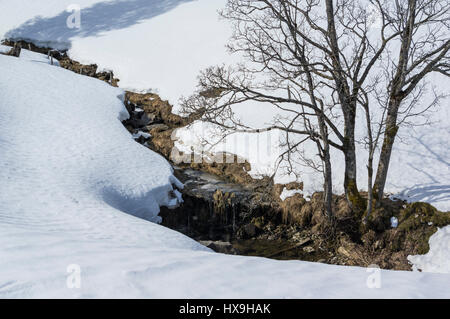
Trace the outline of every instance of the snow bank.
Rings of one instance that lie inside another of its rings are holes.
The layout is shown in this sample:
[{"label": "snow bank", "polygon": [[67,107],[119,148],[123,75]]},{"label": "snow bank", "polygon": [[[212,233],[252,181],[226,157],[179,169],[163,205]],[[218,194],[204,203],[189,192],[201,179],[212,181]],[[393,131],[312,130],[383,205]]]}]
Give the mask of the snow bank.
[{"label": "snow bank", "polygon": [[290,190],[286,189],[286,187],[284,187],[282,193],[280,195],[280,199],[283,201],[295,195],[296,194],[303,194],[303,191],[298,189],[294,189]]},{"label": "snow bank", "polygon": [[[97,9],[106,9],[108,4],[114,0],[79,0],[75,1],[71,0],[14,0],[16,1],[0,0],[0,38],[11,37],[17,36],[22,39],[32,41],[39,45],[46,46],[50,46],[56,49],[67,49],[70,45],[70,39],[75,33],[79,33],[81,29],[71,29],[67,27],[67,20],[73,12],[68,10],[75,2],[82,11],[96,4],[103,7],[97,7]],[[104,25],[99,18],[103,16],[99,12],[95,18],[99,26]],[[42,21],[48,21],[45,27],[41,28]],[[94,18],[91,19],[92,23]],[[14,32],[9,31],[14,30]]]},{"label": "snow bank", "polygon": [[[70,186],[72,194],[79,192],[95,193],[101,198],[138,216],[151,220],[156,220],[160,205],[168,205],[173,204],[167,196],[176,180],[172,175],[172,170],[169,164],[161,157],[136,144],[120,122],[129,116],[122,102],[123,91],[96,80],[73,75],[55,66],[49,66],[46,56],[23,50],[22,59],[13,59],[3,56],[2,75],[2,120],[1,133],[4,140],[9,142],[2,146],[5,155],[1,159],[10,168],[0,174],[15,172],[16,179],[21,180],[38,178],[43,185],[56,179],[64,185]],[[14,191],[15,184],[2,184],[2,196],[10,196]],[[29,170],[16,158],[24,157],[33,168]],[[146,167],[151,162],[152,170]],[[5,60],[12,60],[7,65]]]},{"label": "snow bank", "polygon": [[429,240],[430,250],[427,254],[423,255],[408,256],[408,260],[414,265],[415,270],[419,269],[423,271],[429,272],[444,273],[450,273],[450,252],[449,248],[450,240],[450,226],[448,226],[438,230]]},{"label": "snow bank", "polygon": [[115,75],[121,80],[120,84],[122,88],[138,91],[155,91],[175,105],[181,95],[190,95],[195,87],[198,71],[206,67],[231,60],[225,49],[226,40],[232,32],[224,21],[219,21],[217,10],[225,4],[225,0],[131,0],[109,1],[90,0],[76,1],[80,6],[81,28],[68,28],[66,21],[73,12],[65,11],[73,1],[34,1],[32,6],[27,8],[28,0],[18,0],[16,4],[0,3],[1,12],[13,17],[1,17],[0,37],[27,39],[41,45],[49,45],[55,48],[70,49],[69,53],[72,58],[87,63],[95,61],[101,69],[114,70]]},{"label": "snow bank", "polygon": [[[51,59],[51,60],[45,55],[37,53],[27,50],[21,50],[21,54],[20,56],[21,60],[23,60],[47,64],[51,64],[53,62],[54,67],[55,66],[59,66],[59,61],[55,59]],[[6,53],[10,51],[11,47],[3,45],[0,45],[0,53]]]}]

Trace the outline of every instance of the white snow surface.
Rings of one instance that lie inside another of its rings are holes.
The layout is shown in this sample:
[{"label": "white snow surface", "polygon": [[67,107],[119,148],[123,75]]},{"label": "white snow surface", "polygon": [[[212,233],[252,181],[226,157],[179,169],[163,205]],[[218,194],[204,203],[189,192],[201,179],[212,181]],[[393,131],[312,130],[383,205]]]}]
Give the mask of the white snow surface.
[{"label": "white snow surface", "polygon": [[283,188],[283,190],[281,194],[280,195],[280,199],[283,201],[295,195],[296,194],[303,194],[303,191],[299,189],[295,189],[289,190],[285,188]]},{"label": "white snow surface", "polygon": [[[138,213],[147,218],[154,218],[160,204],[169,204],[168,192],[175,181],[170,166],[164,159],[135,142],[119,121],[128,115],[121,101],[123,91],[98,80],[81,76],[55,66],[25,58],[20,59],[0,55],[0,188],[0,298],[34,297],[53,298],[97,298],[102,297],[123,298],[248,297],[267,297],[329,298],[342,297],[417,298],[450,297],[450,276],[444,274],[392,271],[375,272],[366,268],[335,266],[297,261],[278,261],[261,258],[216,254],[183,235],[132,215]],[[80,288],[68,289],[67,282],[72,283],[72,270],[80,268]],[[368,288],[374,279],[380,284],[380,288]]]},{"label": "white snow surface", "polygon": [[431,236],[429,241],[430,247],[430,251],[424,255],[408,256],[408,260],[413,264],[413,269],[415,270],[419,269],[423,271],[429,272],[444,273],[450,273],[450,251],[449,247],[450,239],[450,227],[447,226],[438,230],[436,233]]},{"label": "white snow surface", "polygon": [[[93,0],[75,1],[80,5],[81,29],[67,27],[67,20],[73,12],[65,11],[73,1],[17,0],[17,5],[0,0],[0,19],[2,26],[0,30],[0,38],[4,37],[30,40],[43,46],[50,46],[61,49],[68,49],[71,57],[81,62],[98,64],[100,69],[112,70],[119,79],[122,88],[138,91],[152,91],[158,93],[175,105],[181,95],[190,95],[195,88],[198,71],[209,66],[222,63],[231,59],[225,50],[225,42],[232,33],[226,22],[220,21],[217,12],[225,4],[225,0],[127,0],[105,1]],[[27,22],[20,25],[18,21]],[[32,7],[27,6],[32,2]]]},{"label": "white snow surface", "polygon": [[[68,50],[71,57],[84,63],[97,63],[100,69],[113,70],[120,81],[120,87],[136,91],[154,91],[173,104],[177,112],[179,99],[193,94],[200,70],[213,65],[232,65],[242,60],[238,57],[228,54],[225,47],[232,33],[230,23],[218,17],[218,11],[224,7],[226,0],[118,0],[114,1],[88,0],[76,1],[80,7],[81,29],[67,27],[67,21],[73,13],[65,10],[74,2],[63,0],[19,0],[13,1],[0,0],[0,38],[27,39],[41,45],[47,45]],[[432,115],[433,127],[404,128],[400,130],[391,162],[386,191],[398,197],[413,201],[427,201],[443,211],[450,211],[450,185],[449,144],[450,137],[448,99]],[[276,131],[256,137],[246,134],[236,134],[224,143],[218,143],[211,151],[229,151],[247,159],[252,165],[251,176],[274,175],[278,154],[282,150],[273,145],[268,153],[266,145],[277,138]],[[201,138],[211,136],[211,128],[205,129],[198,124],[177,132],[177,146],[181,149],[199,148],[203,145]],[[254,127],[261,127],[275,116],[273,108],[263,104],[254,105],[248,104],[239,111],[247,124]],[[322,188],[321,175],[305,166],[299,168],[306,196]],[[334,170],[333,181],[335,193],[343,193],[342,187],[344,162],[340,152],[333,150],[332,158]],[[361,189],[367,188],[366,153],[362,146],[358,144],[358,184]],[[445,93],[450,85],[450,79],[436,76],[428,79]],[[276,182],[283,183],[292,181],[294,176],[285,174],[280,168],[275,175]],[[305,153],[317,154],[314,145],[305,143]],[[360,118],[357,134],[363,134],[365,120]],[[255,108],[259,113],[254,116]]]},{"label": "white snow surface", "polygon": [[[238,296],[261,297],[424,297],[449,296],[449,277],[442,275],[382,271],[383,285],[381,289],[366,289],[365,280],[369,274],[363,269],[225,256],[192,250],[205,249],[182,235],[129,215],[133,214],[155,221],[159,205],[172,205],[176,199],[170,199],[167,194],[174,182],[170,167],[165,161],[135,143],[118,121],[127,115],[120,101],[123,92],[93,80],[80,77],[48,65],[46,58],[23,50],[20,64],[12,58],[1,56],[0,91],[0,179],[0,297],[35,296],[90,297],[108,296],[119,297],[211,297]],[[72,13],[66,11],[72,0],[0,0],[0,38],[19,38],[62,49],[68,48],[70,56],[84,63],[97,63],[101,69],[112,69],[121,80],[120,87],[139,91],[154,91],[177,106],[178,98],[192,94],[199,70],[211,65],[236,62],[236,57],[229,57],[224,47],[231,33],[228,24],[218,19],[216,12],[226,0],[78,0],[81,10],[81,29],[69,29],[65,22]],[[444,105],[432,115],[435,126],[401,131],[403,142],[396,145],[386,191],[413,201],[428,201],[443,211],[450,210],[449,109]],[[430,239],[431,249],[427,255],[409,257],[416,267],[425,271],[448,272],[450,239],[448,227],[440,230]],[[254,177],[273,173],[275,156],[250,152],[244,144],[231,142],[227,145],[219,144],[215,150],[236,150],[237,154],[256,156],[257,160],[251,161]],[[84,284],[82,290],[70,290],[65,287],[66,268],[71,262],[82,265]],[[302,179],[305,185],[305,195],[321,187],[322,181],[305,167]],[[270,112],[261,112],[250,120],[261,123],[271,117]],[[434,82],[443,87],[450,87],[449,80],[440,78]],[[199,141],[181,141],[185,147],[195,146]],[[279,182],[290,181],[291,176],[277,176]],[[335,171],[340,173],[342,161],[336,160]],[[365,171],[359,177],[360,186],[365,185]],[[334,185],[339,185],[341,177],[336,173]],[[365,167],[364,158],[360,157],[361,167]]]}]

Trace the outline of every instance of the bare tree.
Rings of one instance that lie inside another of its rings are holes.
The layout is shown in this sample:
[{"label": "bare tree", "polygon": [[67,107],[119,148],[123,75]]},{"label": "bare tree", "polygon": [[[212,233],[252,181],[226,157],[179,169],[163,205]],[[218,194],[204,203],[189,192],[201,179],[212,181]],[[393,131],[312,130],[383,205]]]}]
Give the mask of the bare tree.
[{"label": "bare tree", "polygon": [[[352,206],[360,208],[364,206],[357,187],[357,173],[355,139],[355,128],[356,110],[362,87],[375,63],[388,43],[397,34],[391,34],[383,39],[378,47],[371,44],[367,35],[370,27],[367,10],[355,0],[337,0],[335,9],[333,1],[306,0],[229,0],[226,9],[221,15],[234,22],[234,34],[229,47],[231,52],[243,54],[255,67],[241,66],[230,75],[224,68],[210,69],[201,78],[200,89],[206,92],[221,92],[221,97],[233,91],[231,103],[220,104],[224,99],[212,100],[212,103],[197,100],[197,107],[187,106],[188,111],[205,111],[205,118],[213,123],[221,115],[231,116],[231,109],[224,107],[252,100],[272,102],[282,110],[285,104],[299,105],[296,110],[289,110],[295,119],[306,117],[311,120],[311,114],[303,112],[304,107],[310,111],[317,120],[321,119],[327,129],[324,148],[331,146],[343,152],[345,158],[344,187],[349,202]],[[255,74],[268,74],[269,80],[253,87]],[[300,130],[293,130],[292,125],[288,125],[289,132],[297,131],[322,138],[318,132],[305,132],[305,126]],[[279,96],[280,91],[285,92],[287,87],[288,95]],[[217,79],[227,79],[227,84]],[[341,132],[341,120],[344,124]],[[238,91],[242,95],[237,98]],[[322,112],[317,106],[324,108]],[[305,98],[310,102],[305,104]]]},{"label": "bare tree", "polygon": [[[397,0],[384,7],[383,18],[388,21],[391,27],[400,33],[400,47],[396,61],[386,55],[387,93],[387,99],[386,108],[387,112],[383,142],[374,187],[374,191],[378,201],[382,199],[387,178],[388,170],[393,147],[400,125],[407,116],[416,116],[438,102],[439,96],[427,107],[418,112],[412,112],[413,108],[418,102],[424,87],[424,79],[430,72],[439,72],[449,77],[450,63],[450,35],[449,31],[450,13],[450,3],[446,0]],[[399,118],[402,106],[407,110],[402,112],[407,115]]]},{"label": "bare tree", "polygon": [[[317,152],[322,164],[315,166],[324,173],[324,199],[327,216],[332,217],[332,176],[330,152],[330,146],[343,149],[339,139],[344,139],[332,120],[333,116],[331,108],[335,105],[327,104],[322,92],[330,89],[316,73],[321,72],[322,56],[316,54],[308,42],[310,38],[297,36],[306,18],[291,3],[277,0],[275,6],[269,1],[253,1],[231,0],[222,14],[235,22],[235,33],[229,49],[233,52],[243,54],[250,63],[233,68],[217,67],[210,68],[201,73],[198,92],[184,101],[183,108],[186,113],[202,113],[202,119],[235,132],[259,132],[278,129],[286,133],[287,150],[282,154],[290,162],[294,151],[308,139],[316,144]],[[269,126],[255,129],[247,126],[234,116],[233,107],[249,101],[269,103],[288,116],[276,120]],[[334,136],[339,136],[336,142]]]},{"label": "bare tree", "polygon": [[[367,172],[368,182],[367,186],[368,194],[367,198],[366,215],[362,222],[366,223],[373,210],[374,206],[373,181],[373,175],[374,167],[373,163],[375,154],[381,137],[383,133],[384,126],[386,113],[384,107],[380,118],[377,118],[378,122],[373,123],[373,119],[370,110],[370,100],[368,92],[366,90],[362,90],[363,94],[359,100],[359,103],[363,108],[365,116],[367,133],[365,137],[363,142],[366,146],[368,154],[367,165]],[[370,91],[376,96],[379,97],[380,94],[376,93],[374,86],[373,85]],[[380,80],[377,77],[376,81]]]},{"label": "bare tree", "polygon": [[[234,32],[228,48],[232,53],[241,54],[246,62],[234,68],[212,67],[201,73],[198,92],[183,102],[185,113],[197,113],[205,120],[230,130],[255,131],[233,115],[237,106],[250,101],[270,103],[285,114],[290,114],[283,119],[279,118],[272,125],[257,129],[257,131],[276,129],[286,132],[287,136],[305,136],[296,143],[288,143],[288,154],[297,149],[306,138],[316,143],[324,174],[327,212],[331,215],[332,165],[330,155],[330,146],[342,152],[345,159],[344,186],[346,196],[350,205],[359,212],[372,208],[372,191],[367,206],[359,193],[357,182],[356,139],[355,134],[357,107],[362,105],[366,116],[367,131],[369,191],[372,187],[373,159],[383,128],[390,132],[392,112],[388,110],[374,132],[371,114],[371,87],[379,78],[379,73],[386,65],[382,63],[390,44],[405,38],[405,26],[392,17],[404,17],[401,5],[392,6],[388,0],[228,0],[227,6],[221,15],[233,23]],[[421,9],[428,18],[413,21],[410,25],[413,29],[425,25],[437,16]],[[409,66],[416,68],[427,62],[430,56],[423,53],[421,58]],[[378,32],[373,32],[373,14],[371,10],[376,11],[379,22]],[[427,69],[442,68],[445,64],[437,62]],[[415,83],[420,75],[408,82]]]}]

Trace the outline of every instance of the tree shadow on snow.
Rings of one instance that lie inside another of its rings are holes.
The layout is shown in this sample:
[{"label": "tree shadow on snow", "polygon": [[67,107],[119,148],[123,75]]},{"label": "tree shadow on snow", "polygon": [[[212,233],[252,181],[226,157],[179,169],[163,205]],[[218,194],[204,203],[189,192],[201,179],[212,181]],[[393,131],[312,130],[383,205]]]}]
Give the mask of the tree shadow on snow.
[{"label": "tree shadow on snow", "polygon": [[194,1],[195,0],[117,0],[115,1],[98,3],[90,7],[81,9],[80,16],[80,28],[69,28],[67,25],[67,19],[74,13],[65,11],[54,17],[36,17],[26,22],[17,28],[9,31],[6,35],[6,38],[17,40],[31,40],[39,44],[60,49],[69,49],[71,45],[70,39],[74,37],[84,37],[95,36],[102,32],[123,29],[165,13],[183,3]]},{"label": "tree shadow on snow", "polygon": [[418,201],[427,202],[434,204],[450,201],[450,186],[442,177],[448,175],[448,171],[450,164],[447,160],[450,154],[446,144],[445,135],[439,140],[431,145],[426,139],[426,135],[422,135],[418,137],[413,137],[416,143],[414,148],[407,150],[408,156],[412,155],[414,160],[406,164],[423,177],[422,183],[418,183],[413,186],[407,188],[394,196],[414,202]]},{"label": "tree shadow on snow", "polygon": [[408,188],[397,194],[394,196],[401,198],[409,200],[407,201],[415,202],[419,201],[424,202],[430,202],[435,204],[441,202],[445,202],[450,200],[450,185],[424,184],[418,184]]}]

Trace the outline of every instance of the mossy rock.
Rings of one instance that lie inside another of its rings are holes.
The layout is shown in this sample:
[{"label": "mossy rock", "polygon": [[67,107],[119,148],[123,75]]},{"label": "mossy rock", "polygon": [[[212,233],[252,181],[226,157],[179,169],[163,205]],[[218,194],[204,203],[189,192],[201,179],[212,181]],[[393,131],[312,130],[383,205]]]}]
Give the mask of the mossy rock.
[{"label": "mossy rock", "polygon": [[442,227],[450,224],[450,214],[441,212],[431,205],[427,203],[419,202],[408,204],[405,208],[401,210],[398,217],[399,221],[399,229],[407,231],[415,229],[423,225],[427,225],[437,227]]},{"label": "mossy rock", "polygon": [[414,245],[414,250],[419,254],[426,254],[429,250],[429,238],[437,231],[438,227],[443,227],[450,224],[450,213],[444,213],[439,211],[430,204],[421,202],[416,202],[407,205],[404,209],[401,210],[398,217],[399,221],[398,230],[405,233],[405,242],[410,245]]}]

